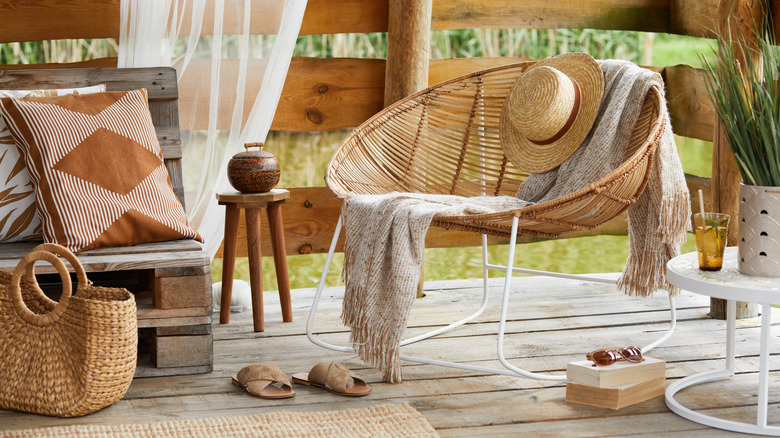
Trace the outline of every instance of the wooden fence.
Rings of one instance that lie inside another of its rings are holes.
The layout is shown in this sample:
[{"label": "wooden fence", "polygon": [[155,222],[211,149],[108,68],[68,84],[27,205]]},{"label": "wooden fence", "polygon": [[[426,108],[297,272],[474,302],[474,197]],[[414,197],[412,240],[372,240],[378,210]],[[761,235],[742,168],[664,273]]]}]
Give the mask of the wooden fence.
[{"label": "wooden fence", "polygon": [[[508,0],[309,0],[300,35],[344,33],[388,32],[388,60],[337,58],[293,58],[272,129],[283,131],[326,131],[355,127],[395,99],[425,87],[468,72],[511,62],[509,58],[486,58],[430,60],[425,49],[431,30],[475,28],[586,28],[662,32],[710,38],[729,14],[743,19],[768,6],[775,16],[780,12],[780,0],[771,0],[768,5],[748,0],[558,0],[554,2]],[[732,155],[716,123],[716,116],[704,88],[701,73],[686,66],[654,66],[666,80],[668,103],[674,131],[681,135],[714,142],[713,179],[689,176],[688,181],[692,192],[703,188],[708,208],[733,214],[737,211],[736,197],[739,175]],[[119,34],[119,0],[87,0],[22,2],[15,0],[0,0],[0,42],[88,38],[117,38]],[[291,188],[292,197],[284,207],[287,254],[302,254],[327,251],[341,205],[325,187]],[[268,0],[254,0],[251,28],[253,34],[272,34],[278,25],[279,11],[265,5]],[[478,236],[436,229],[430,232],[427,244],[431,247],[465,246],[479,244]],[[79,63],[12,66],[0,66],[0,70],[21,68],[116,67],[116,59],[104,58]],[[621,217],[590,234],[618,234],[626,232],[625,220]],[[229,15],[238,0],[227,0],[226,14],[233,21],[224,28],[228,34],[240,24],[239,17]],[[180,101],[198,98],[187,94],[180,96]],[[239,255],[246,255],[246,248],[239,243]],[[256,93],[256,89],[247,86],[247,93]],[[270,248],[263,247],[264,254],[271,254]],[[196,63],[192,68],[209,68]],[[254,97],[245,99],[250,106]],[[205,25],[202,33],[211,31]]]}]

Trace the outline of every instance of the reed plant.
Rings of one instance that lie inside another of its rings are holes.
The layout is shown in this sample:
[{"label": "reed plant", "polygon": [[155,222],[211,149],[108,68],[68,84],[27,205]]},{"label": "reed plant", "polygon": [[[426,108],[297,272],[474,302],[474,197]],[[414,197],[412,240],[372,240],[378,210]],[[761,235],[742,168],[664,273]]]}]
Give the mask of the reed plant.
[{"label": "reed plant", "polygon": [[[652,39],[652,34],[639,32],[584,29],[463,29],[433,31],[430,46],[431,58],[436,59],[480,57],[513,57],[529,59],[540,59],[562,53],[578,51],[590,53],[597,58],[616,58],[639,62],[648,58],[647,53],[653,47],[645,42]],[[369,33],[367,34],[345,34],[300,36],[296,44],[295,56],[326,57],[387,58],[387,33]]]},{"label": "reed plant", "polygon": [[739,167],[744,184],[760,186],[780,186],[780,58],[773,33],[768,30],[756,31],[757,47],[748,47],[737,41],[730,34],[721,39],[719,46],[719,63],[703,61],[710,74],[705,79],[706,88],[711,98]]},{"label": "reed plant", "polygon": [[0,64],[32,64],[77,62],[106,57],[117,56],[118,46],[116,39],[66,39],[64,40],[50,40],[26,42],[14,42],[0,44]]}]

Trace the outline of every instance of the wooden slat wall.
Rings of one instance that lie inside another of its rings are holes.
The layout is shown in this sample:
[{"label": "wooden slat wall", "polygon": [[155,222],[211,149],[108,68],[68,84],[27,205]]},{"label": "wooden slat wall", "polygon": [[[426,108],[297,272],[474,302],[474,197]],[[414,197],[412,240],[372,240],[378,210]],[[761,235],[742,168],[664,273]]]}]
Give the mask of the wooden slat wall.
[{"label": "wooden slat wall", "polygon": [[[293,58],[277,111],[271,129],[278,131],[310,132],[335,130],[355,127],[383,108],[384,82],[384,59],[322,58]],[[675,132],[684,136],[711,141],[715,114],[703,84],[702,71],[683,66],[673,66],[660,69],[666,82],[668,105]],[[434,84],[466,73],[524,60],[519,58],[462,58],[464,59],[431,60],[429,71],[429,84]],[[78,63],[1,66],[11,70],[41,68],[116,66],[115,57]],[[232,87],[235,65],[227,61],[223,67],[222,88],[226,104],[234,98],[236,88]],[[259,88],[259,81],[247,84],[245,103],[247,116]],[[201,98],[196,94],[189,94],[185,91],[179,97],[182,109],[188,108],[186,103]],[[202,112],[195,117],[195,129],[206,129],[207,115]],[[229,126],[229,112],[223,111],[219,124],[221,130]],[[186,83],[181,88],[207,94],[209,87],[193,87]],[[194,60],[188,68],[208,70],[207,63]],[[194,116],[185,110],[181,115],[183,120],[190,120]]]},{"label": "wooden slat wall", "polygon": [[[562,0],[539,2],[515,0],[438,0],[433,3],[432,26],[433,30],[471,28],[588,28],[666,32],[698,36],[711,35],[712,25],[709,19],[717,0]],[[0,42],[34,41],[52,39],[87,38],[116,38],[119,34],[120,0],[21,1],[17,0],[0,0],[0,15],[3,19]],[[313,35],[337,33],[387,32],[388,14],[388,0],[309,0],[300,35]],[[267,34],[276,32],[280,14],[275,2],[268,0],[253,0],[250,28],[253,34]],[[226,0],[224,33],[238,33],[241,23],[239,11],[243,10],[242,0]],[[209,35],[212,31],[211,20],[208,16],[200,33]],[[212,0],[207,0],[206,11],[211,11]],[[771,0],[774,7],[780,0]],[[186,23],[182,30],[188,31]]]},{"label": "wooden slat wall", "polygon": [[[325,187],[299,187],[290,189],[291,197],[282,206],[285,229],[286,251],[288,255],[294,255],[316,253],[324,253],[328,251],[340,212],[341,202]],[[481,245],[481,238],[479,234],[431,228],[426,237],[426,248],[445,248]],[[627,235],[627,226],[626,215],[622,214],[594,231],[569,233],[565,237],[578,237],[603,234],[612,235]],[[705,208],[710,208],[711,203],[710,190],[710,179],[686,174],[689,190],[694,193],[701,189],[705,195]],[[237,254],[245,257],[247,253],[245,220],[242,213],[239,231]],[[270,238],[263,215],[262,246],[261,250],[264,256],[271,255]],[[507,244],[509,239],[489,237],[489,244]],[[525,243],[537,241],[537,237],[520,237],[517,243]],[[342,233],[338,247],[338,252],[343,250],[344,237]],[[222,247],[216,256],[221,257]]]},{"label": "wooden slat wall", "polygon": [[[434,30],[468,28],[593,28],[666,32],[705,37],[712,37],[712,19],[719,0],[559,0],[555,2],[526,2],[518,0],[434,0],[431,25]],[[326,131],[354,127],[383,108],[385,60],[293,58],[272,129],[282,131]],[[0,0],[0,16],[4,18],[0,31],[0,42],[74,38],[116,38],[119,33],[119,0],[95,2],[90,0],[20,2],[16,0]],[[284,207],[288,255],[327,251],[340,205],[325,187],[292,188],[292,198]],[[347,33],[386,32],[388,25],[388,0],[309,0],[300,35]],[[712,140],[714,112],[702,84],[701,73],[682,66],[658,68],[667,82],[670,115],[675,133],[706,140]],[[506,58],[431,60],[429,67],[429,85],[476,70],[523,60]],[[252,34],[272,33],[278,25],[279,11],[269,7],[270,0],[253,0]],[[429,245],[446,247],[479,244],[474,235],[435,230],[429,237]],[[226,0],[227,33],[236,32],[240,23],[238,11],[242,0]],[[98,67],[115,67],[116,58],[108,58],[69,64],[48,64],[46,68]],[[625,223],[620,217],[598,232],[609,234],[625,233]],[[709,194],[709,179],[688,177],[689,186],[694,191],[701,187]],[[247,105],[252,105],[257,89],[256,83],[247,86]],[[228,101],[230,96],[231,75],[226,75],[223,90]],[[199,97],[185,93],[179,98],[183,103]],[[207,69],[207,64],[194,61],[190,68]],[[780,8],[780,0],[771,0],[776,14]],[[204,120],[196,119],[196,129],[205,127]],[[228,61],[222,71],[235,69]],[[208,25],[201,30],[203,34],[211,33]],[[32,66],[8,66],[8,69],[27,68]],[[188,120],[191,114],[182,114],[182,120]],[[220,127],[227,126],[226,120],[220,120]],[[270,254],[270,248],[263,248],[264,254]],[[240,246],[238,255],[247,253]]]}]

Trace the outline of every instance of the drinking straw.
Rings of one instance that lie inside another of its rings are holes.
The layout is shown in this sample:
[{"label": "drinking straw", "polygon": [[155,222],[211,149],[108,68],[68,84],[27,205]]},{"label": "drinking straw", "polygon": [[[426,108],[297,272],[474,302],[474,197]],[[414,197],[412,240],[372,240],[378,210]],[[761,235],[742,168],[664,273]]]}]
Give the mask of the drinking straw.
[{"label": "drinking straw", "polygon": [[705,212],[703,197],[703,193],[701,189],[699,189],[698,192],[699,202],[700,210],[702,217],[704,216]]}]

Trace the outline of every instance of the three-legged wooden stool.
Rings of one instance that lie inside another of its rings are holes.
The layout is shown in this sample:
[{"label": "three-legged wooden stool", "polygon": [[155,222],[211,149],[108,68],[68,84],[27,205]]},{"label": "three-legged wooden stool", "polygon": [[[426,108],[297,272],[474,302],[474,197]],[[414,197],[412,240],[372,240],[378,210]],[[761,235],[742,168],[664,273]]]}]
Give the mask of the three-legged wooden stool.
[{"label": "three-legged wooden stool", "polygon": [[282,189],[272,189],[269,193],[250,193],[228,192],[216,194],[219,205],[226,205],[225,230],[223,256],[222,291],[220,313],[220,323],[225,324],[229,322],[231,300],[240,209],[244,209],[246,222],[254,331],[264,331],[261,242],[260,211],[265,207],[267,214],[283,320],[285,322],[292,322],[292,316],[290,291],[287,266],[281,204],[290,197],[289,191]]}]

